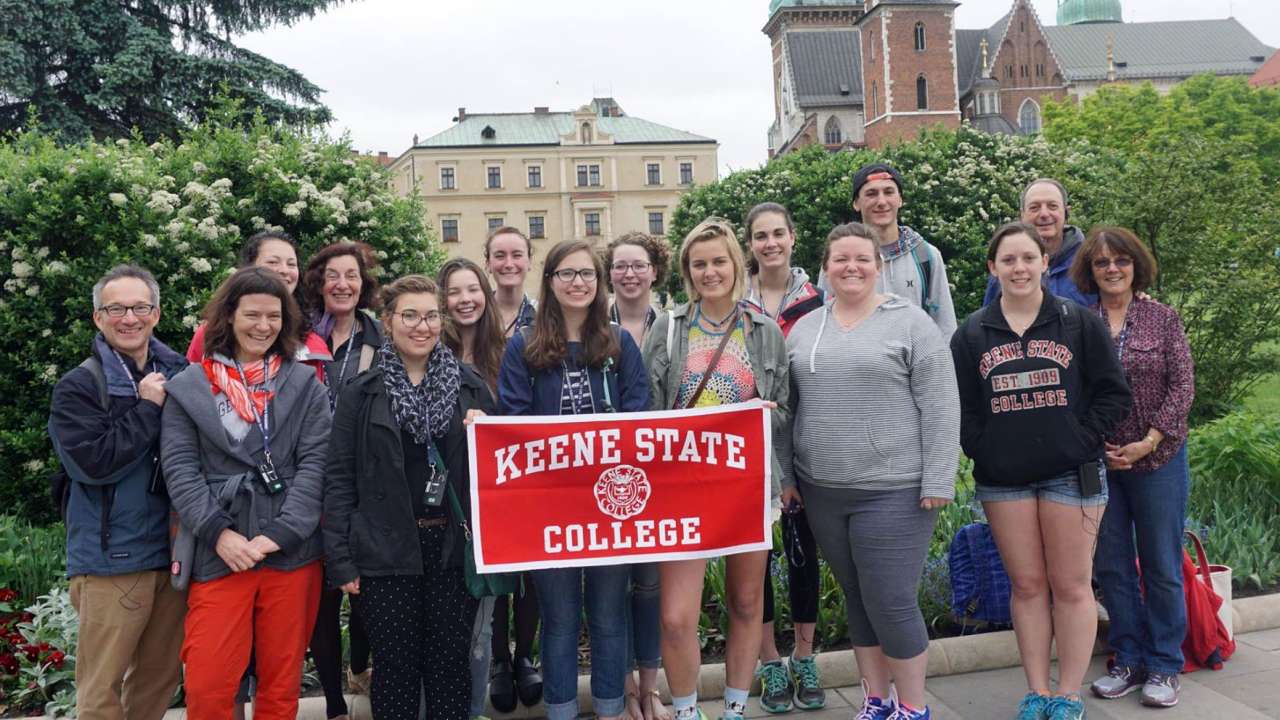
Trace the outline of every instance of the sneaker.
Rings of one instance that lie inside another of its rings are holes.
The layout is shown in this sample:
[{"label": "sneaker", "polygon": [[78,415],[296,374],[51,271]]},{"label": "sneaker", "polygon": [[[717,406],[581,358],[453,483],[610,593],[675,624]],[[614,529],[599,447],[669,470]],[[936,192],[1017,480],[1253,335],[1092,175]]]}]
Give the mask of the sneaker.
[{"label": "sneaker", "polygon": [[1055,696],[1048,700],[1045,710],[1045,720],[1084,720],[1086,712],[1082,698],[1078,696]]},{"label": "sneaker", "polygon": [[1180,683],[1177,674],[1150,673],[1142,689],[1141,696],[1141,704],[1152,707],[1172,707],[1176,705],[1179,699]]},{"label": "sneaker", "polygon": [[805,658],[798,659],[792,656],[788,660],[790,679],[795,689],[795,706],[805,710],[812,710],[824,708],[826,701],[825,692],[821,686],[821,679],[816,660],[816,654],[812,654]]},{"label": "sneaker", "polygon": [[1051,699],[1049,695],[1042,695],[1035,692],[1029,692],[1024,696],[1019,705],[1016,720],[1045,720],[1047,717],[1047,708]]},{"label": "sneaker", "polygon": [[1146,680],[1146,673],[1135,668],[1115,664],[1110,667],[1108,674],[1095,680],[1090,686],[1093,693],[1101,698],[1112,699],[1121,697],[1141,688]]},{"label": "sneaker", "polygon": [[864,703],[859,713],[854,716],[853,720],[889,720],[896,712],[895,702],[890,698],[879,698],[870,696],[868,684],[863,679],[862,686],[864,694]]},{"label": "sneaker", "polygon": [[764,663],[756,670],[756,675],[761,681],[761,691],[759,702],[761,709],[769,713],[784,713],[792,710],[792,696],[795,689],[792,683],[791,676],[781,659]]},{"label": "sneaker", "polygon": [[910,710],[898,704],[897,710],[890,716],[889,720],[931,720],[931,715],[930,711],[927,705],[923,710]]}]

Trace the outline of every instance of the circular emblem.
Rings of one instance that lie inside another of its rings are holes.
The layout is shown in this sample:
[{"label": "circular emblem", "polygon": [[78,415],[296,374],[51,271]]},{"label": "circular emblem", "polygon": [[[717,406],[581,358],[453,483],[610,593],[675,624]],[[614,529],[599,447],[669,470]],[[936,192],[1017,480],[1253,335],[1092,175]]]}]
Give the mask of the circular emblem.
[{"label": "circular emblem", "polygon": [[618,520],[625,520],[642,512],[651,494],[651,486],[643,469],[624,464],[602,471],[594,487],[594,493],[599,510],[603,513]]}]

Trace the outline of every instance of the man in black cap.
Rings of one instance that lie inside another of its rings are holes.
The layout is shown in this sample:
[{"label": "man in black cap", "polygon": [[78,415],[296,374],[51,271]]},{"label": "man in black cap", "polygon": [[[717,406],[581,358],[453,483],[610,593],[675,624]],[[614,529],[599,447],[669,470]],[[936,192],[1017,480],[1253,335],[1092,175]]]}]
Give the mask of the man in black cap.
[{"label": "man in black cap", "polygon": [[[949,338],[957,326],[946,270],[940,251],[913,229],[898,222],[898,213],[903,203],[901,174],[889,164],[875,163],[863,166],[855,173],[852,183],[852,206],[855,218],[870,229],[879,245],[883,263],[876,291],[895,294],[924,309],[943,333],[944,338]],[[819,287],[827,294],[832,290],[824,275],[819,277]]]}]

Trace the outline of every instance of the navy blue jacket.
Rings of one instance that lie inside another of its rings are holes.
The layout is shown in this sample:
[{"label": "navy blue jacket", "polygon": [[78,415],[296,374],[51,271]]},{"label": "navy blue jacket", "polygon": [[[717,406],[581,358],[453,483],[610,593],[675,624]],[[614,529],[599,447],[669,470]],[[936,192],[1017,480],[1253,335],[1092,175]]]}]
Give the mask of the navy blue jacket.
[{"label": "navy blue jacket", "polygon": [[[152,492],[160,434],[161,406],[137,397],[124,372],[126,367],[135,384],[154,369],[170,377],[188,364],[184,358],[153,340],[147,368],[139,370],[128,357],[123,368],[114,353],[101,351],[105,343],[95,343],[94,355],[101,362],[108,386],[108,407],[102,406],[100,386],[92,371],[78,366],[64,375],[54,387],[48,429],[71,481],[66,516],[68,577],[83,574],[105,576],[168,568],[169,562],[169,503],[161,481],[155,484],[159,492]],[[103,524],[103,508],[110,510]]]},{"label": "navy blue jacket", "polygon": [[[1069,271],[1075,257],[1082,245],[1083,235],[1079,229],[1073,226],[1065,226],[1064,231],[1064,243],[1069,244],[1060,256],[1051,258],[1051,265],[1042,277],[1042,283],[1049,294],[1072,300],[1086,308],[1098,303],[1098,298],[1096,294],[1082,292],[1070,277]],[[993,276],[989,276],[987,289],[982,303],[984,307],[988,305],[1001,294],[998,280]]]},{"label": "navy blue jacket", "polygon": [[[563,380],[561,368],[555,367],[535,372],[527,364],[525,358],[525,333],[517,331],[507,343],[498,378],[498,408],[501,415],[559,415]],[[612,410],[619,412],[632,412],[649,410],[650,393],[647,375],[640,350],[628,332],[615,326],[613,331],[620,334],[621,354],[619,362],[607,373]],[[604,371],[592,367],[589,371],[595,413],[605,412]],[[569,352],[576,358],[580,350],[580,343],[569,342]]]}]

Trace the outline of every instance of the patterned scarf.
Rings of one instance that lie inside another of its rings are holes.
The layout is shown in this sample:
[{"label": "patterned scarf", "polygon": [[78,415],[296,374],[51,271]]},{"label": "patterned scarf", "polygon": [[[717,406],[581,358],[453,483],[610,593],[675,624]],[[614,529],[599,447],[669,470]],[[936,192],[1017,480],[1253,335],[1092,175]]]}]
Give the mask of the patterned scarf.
[{"label": "patterned scarf", "polygon": [[390,338],[383,341],[379,351],[384,384],[391,400],[394,417],[401,429],[410,433],[418,444],[427,445],[432,437],[442,438],[447,431],[458,399],[460,383],[460,368],[455,355],[443,342],[438,342],[428,358],[427,371],[423,382],[415,387],[409,380],[406,369]]},{"label": "patterned scarf", "polygon": [[282,357],[274,354],[265,361],[254,362],[244,368],[244,377],[241,376],[234,362],[218,354],[212,357],[206,357],[201,363],[215,395],[220,392],[226,395],[228,401],[239,417],[247,423],[255,423],[255,409],[258,417],[262,417],[267,404],[275,395],[274,391],[262,390],[249,391],[246,386],[259,386],[278,374],[282,363]]}]

